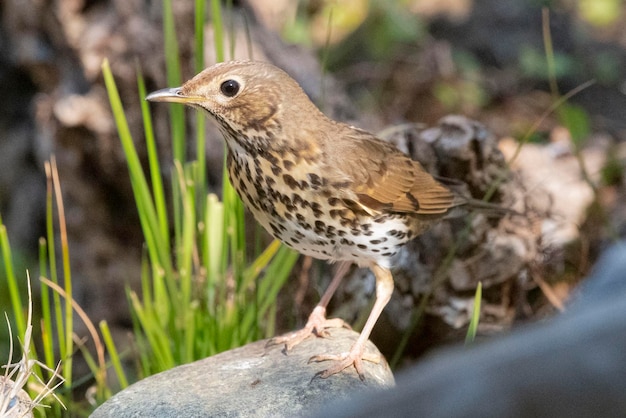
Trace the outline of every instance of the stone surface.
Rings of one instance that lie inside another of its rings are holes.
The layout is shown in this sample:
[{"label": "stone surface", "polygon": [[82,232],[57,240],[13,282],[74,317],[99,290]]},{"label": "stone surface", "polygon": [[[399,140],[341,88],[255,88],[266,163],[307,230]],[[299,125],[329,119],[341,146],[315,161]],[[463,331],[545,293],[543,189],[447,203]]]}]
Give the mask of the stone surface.
[{"label": "stone surface", "polygon": [[[365,382],[361,381],[352,367],[327,379],[314,378],[315,374],[325,368],[328,363],[307,363],[312,355],[327,353],[333,354],[347,351],[358,336],[356,332],[343,329],[332,329],[330,338],[309,338],[287,354],[282,353],[282,347],[265,347],[267,340],[258,341],[190,364],[186,364],[142,380],[115,395],[92,414],[91,418],[116,417],[205,417],[209,416],[234,417],[270,417],[310,415],[328,403],[364,390],[388,388],[394,386],[394,378],[386,362],[376,364],[365,362]],[[370,341],[365,352],[372,354],[379,352]]]}]

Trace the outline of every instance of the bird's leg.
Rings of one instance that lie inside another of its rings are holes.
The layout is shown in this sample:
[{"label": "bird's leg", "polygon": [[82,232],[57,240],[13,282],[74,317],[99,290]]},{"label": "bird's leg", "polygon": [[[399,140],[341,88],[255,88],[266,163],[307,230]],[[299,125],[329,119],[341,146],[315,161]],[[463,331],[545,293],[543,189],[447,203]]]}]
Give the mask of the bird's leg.
[{"label": "bird's leg", "polygon": [[351,328],[340,318],[326,319],[326,308],[341,281],[345,276],[350,265],[350,262],[342,262],[338,267],[336,272],[329,286],[316,306],[310,315],[305,326],[301,329],[287,334],[270,339],[267,344],[268,346],[275,345],[284,344],[284,350],[289,351],[306,339],[313,335],[320,337],[324,337],[328,336],[327,328],[338,328],[342,327]]},{"label": "bird's leg", "polygon": [[375,264],[371,267],[376,279],[376,300],[364,327],[357,340],[353,345],[349,352],[345,352],[338,355],[320,355],[312,357],[309,362],[314,361],[316,362],[329,360],[334,362],[330,367],[316,374],[316,377],[326,378],[332,375],[340,372],[344,369],[354,365],[355,368],[361,380],[364,380],[363,366],[362,365],[363,360],[377,363],[381,361],[379,356],[372,357],[365,354],[365,345],[377,320],[390,299],[394,288],[393,278],[389,269]]}]

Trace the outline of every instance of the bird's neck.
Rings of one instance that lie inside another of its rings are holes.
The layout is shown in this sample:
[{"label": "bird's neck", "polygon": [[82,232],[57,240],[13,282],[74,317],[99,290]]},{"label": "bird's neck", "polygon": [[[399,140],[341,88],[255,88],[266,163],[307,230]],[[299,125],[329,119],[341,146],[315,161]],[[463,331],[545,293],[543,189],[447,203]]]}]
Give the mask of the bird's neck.
[{"label": "bird's neck", "polygon": [[[220,129],[226,141],[228,152],[240,157],[246,157],[250,158],[261,157],[271,154],[282,158],[287,154],[292,159],[298,160],[302,159],[315,160],[326,150],[326,146],[333,136],[334,124],[319,112],[318,124],[312,125],[304,119],[300,123],[297,118],[291,119],[289,123],[260,132],[254,129],[235,128],[227,123],[219,123]],[[319,123],[326,123],[328,128],[320,129]]]}]

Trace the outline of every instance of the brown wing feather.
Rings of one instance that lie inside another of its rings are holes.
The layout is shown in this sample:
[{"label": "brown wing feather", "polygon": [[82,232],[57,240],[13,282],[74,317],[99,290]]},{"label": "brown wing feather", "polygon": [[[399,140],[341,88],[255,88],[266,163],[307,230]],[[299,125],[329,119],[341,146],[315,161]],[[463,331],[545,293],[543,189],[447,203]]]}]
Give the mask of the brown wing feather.
[{"label": "brown wing feather", "polygon": [[421,214],[443,214],[454,205],[454,196],[448,189],[433,178],[418,162],[414,161],[391,145],[366,132],[350,127],[346,127],[350,132],[342,132],[343,136],[347,134],[351,137],[352,141],[342,141],[336,156],[343,159],[337,161],[337,165],[343,173],[345,178],[352,180],[351,188],[355,193],[360,204],[375,211],[411,212]]}]

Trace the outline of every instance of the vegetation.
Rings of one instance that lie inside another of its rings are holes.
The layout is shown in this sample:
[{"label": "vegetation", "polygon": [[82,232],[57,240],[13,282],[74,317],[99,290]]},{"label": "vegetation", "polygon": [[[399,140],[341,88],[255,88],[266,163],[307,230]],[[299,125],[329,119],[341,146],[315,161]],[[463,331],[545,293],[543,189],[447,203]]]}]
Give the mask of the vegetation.
[{"label": "vegetation", "polygon": [[[140,69],[137,74],[139,98],[142,107],[149,171],[144,172],[127,123],[121,101],[107,61],[102,68],[120,138],[128,163],[129,173],[145,241],[141,295],[128,288],[128,300],[134,326],[134,352],[119,353],[113,341],[106,321],[99,324],[101,336],[72,298],[72,278],[61,190],[54,159],[46,166],[49,178],[47,239],[42,239],[40,255],[41,283],[42,338],[35,346],[45,354],[41,363],[35,351],[25,351],[30,344],[31,326],[24,314],[5,226],[0,227],[0,237],[18,334],[29,336],[23,350],[30,355],[31,375],[41,379],[43,369],[61,379],[55,397],[46,397],[51,385],[27,385],[30,395],[38,403],[52,407],[45,412],[40,407],[35,412],[49,416],[62,416],[65,404],[77,415],[88,415],[92,407],[72,402],[72,390],[83,382],[72,374],[72,360],[76,349],[80,350],[90,366],[95,383],[92,401],[95,406],[129,384],[125,363],[134,362],[137,379],[272,335],[277,294],[289,275],[298,255],[275,240],[257,254],[248,255],[243,207],[225,175],[221,202],[214,193],[207,193],[203,121],[198,114],[196,138],[198,145],[196,157],[188,162],[185,153],[185,115],[180,107],[173,105],[171,115],[173,160],[170,193],[161,180],[162,164],[159,159],[150,112],[145,101],[146,91]],[[164,27],[169,84],[178,86],[181,82],[171,3],[164,2]],[[90,330],[97,355],[94,359],[84,340],[77,341],[74,332],[74,313],[78,313]],[[202,68],[204,2],[197,1],[196,49],[196,69]],[[55,247],[55,224],[60,228],[62,267],[57,269]],[[220,36],[216,48],[221,60],[224,55]],[[57,220],[53,219],[53,197],[56,201]],[[213,1],[214,10],[219,17],[219,1]],[[110,381],[118,382],[119,387],[110,387]]]}]

